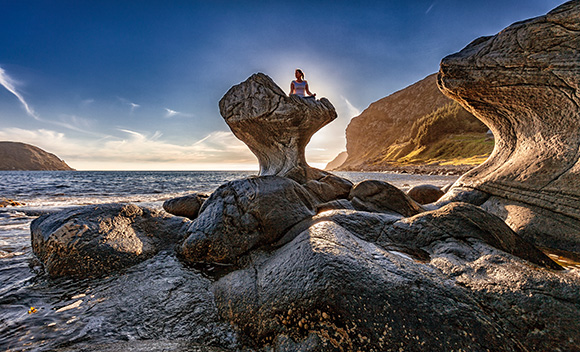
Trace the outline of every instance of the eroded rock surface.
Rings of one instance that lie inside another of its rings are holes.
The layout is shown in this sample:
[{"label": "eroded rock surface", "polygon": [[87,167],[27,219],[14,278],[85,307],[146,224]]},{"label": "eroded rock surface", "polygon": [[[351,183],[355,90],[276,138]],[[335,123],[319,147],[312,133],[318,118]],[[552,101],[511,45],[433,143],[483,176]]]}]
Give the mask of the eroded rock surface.
[{"label": "eroded rock surface", "polygon": [[349,195],[349,199],[356,209],[365,211],[382,212],[392,212],[400,214],[404,216],[413,216],[425,210],[423,207],[398,188],[384,181],[372,180],[365,180],[355,185],[352,189]]},{"label": "eroded rock surface", "polygon": [[131,266],[155,255],[159,250],[180,240],[184,223],[182,218],[172,217],[157,211],[131,204],[103,204],[101,205],[79,207],[41,216],[31,223],[32,247],[35,254],[42,262],[47,272],[53,277],[64,276],[85,277],[98,276]]},{"label": "eroded rock surface", "polygon": [[461,51],[442,60],[438,80],[443,92],[460,103],[490,128],[496,140],[494,152],[485,163],[464,175],[458,180],[445,200],[455,200],[454,195],[461,195],[465,200],[465,193],[473,190],[487,194],[488,200],[478,196],[483,207],[500,216],[515,230],[538,245],[580,252],[580,15],[580,1],[569,1],[544,16],[513,24],[495,36],[479,38]]},{"label": "eroded rock surface", "polygon": [[[405,345],[411,350],[478,350],[517,351],[534,348],[541,350],[557,346],[564,350],[576,348],[580,343],[574,331],[580,326],[575,316],[580,312],[577,272],[559,274],[533,266],[490,245],[510,251],[539,263],[557,268],[545,255],[521,239],[498,218],[470,204],[453,204],[438,210],[403,219],[392,215],[341,210],[322,213],[313,218],[309,224],[292,230],[299,233],[274,252],[255,252],[247,268],[231,272],[214,283],[216,302],[223,317],[237,326],[258,345],[289,345],[298,350],[327,351],[355,350],[376,351],[395,351]],[[554,336],[546,340],[540,336]]]},{"label": "eroded rock surface", "polygon": [[253,75],[244,82],[231,88],[219,102],[220,113],[237,138],[244,142],[257,157],[260,165],[259,176],[271,175],[286,176],[294,179],[301,184],[313,179],[319,179],[328,174],[320,170],[313,173],[305,158],[304,151],[313,134],[321,128],[336,119],[337,115],[333,106],[325,97],[319,100],[312,98],[304,98],[296,96],[288,96],[269,77],[261,72]]},{"label": "eroded rock surface", "polygon": [[427,204],[435,202],[441,198],[445,193],[439,187],[432,185],[425,184],[423,185],[418,185],[411,188],[407,191],[407,195],[420,204]]},{"label": "eroded rock surface", "polygon": [[264,176],[232,181],[219,187],[204,204],[197,219],[187,228],[186,239],[178,249],[181,256],[188,262],[208,262],[231,263],[249,250],[275,242],[291,227],[297,223],[314,215],[314,209],[316,202],[310,193],[303,187],[291,179],[275,176]]},{"label": "eroded rock surface", "polygon": [[170,199],[163,203],[163,209],[167,212],[171,214],[179,216],[186,217],[193,220],[198,216],[200,209],[204,201],[210,196],[206,194],[198,192],[184,196]]}]

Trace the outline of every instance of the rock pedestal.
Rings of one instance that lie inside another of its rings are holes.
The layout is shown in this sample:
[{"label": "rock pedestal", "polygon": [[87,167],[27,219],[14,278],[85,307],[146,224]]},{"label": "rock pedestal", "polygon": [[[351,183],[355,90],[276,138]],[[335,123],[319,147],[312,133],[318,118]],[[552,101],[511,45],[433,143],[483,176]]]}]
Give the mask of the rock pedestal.
[{"label": "rock pedestal", "polygon": [[337,117],[335,109],[327,99],[304,98],[296,96],[288,96],[266,74],[258,73],[253,75],[244,82],[231,88],[219,102],[220,113],[236,137],[243,141],[257,157],[260,165],[259,176],[273,175],[280,176],[290,176],[300,183],[319,177],[308,175],[313,172],[306,162],[304,152],[306,146],[314,133]]},{"label": "rock pedestal", "polygon": [[500,216],[518,233],[539,245],[580,252],[580,1],[569,1],[544,16],[513,24],[495,36],[477,39],[461,51],[442,59],[438,80],[441,90],[450,97],[458,101],[491,129],[496,139],[495,148],[488,161],[459,178],[444,201],[456,200],[458,196],[466,198],[465,192],[480,191],[487,197],[475,197],[484,208]]}]

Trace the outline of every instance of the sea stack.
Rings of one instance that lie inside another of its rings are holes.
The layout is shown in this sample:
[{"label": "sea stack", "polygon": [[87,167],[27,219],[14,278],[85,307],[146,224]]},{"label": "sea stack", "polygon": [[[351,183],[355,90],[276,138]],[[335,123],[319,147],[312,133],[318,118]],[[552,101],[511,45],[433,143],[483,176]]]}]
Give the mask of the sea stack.
[{"label": "sea stack", "polygon": [[495,149],[487,161],[458,180],[445,198],[445,202],[461,199],[469,199],[502,218],[518,233],[537,245],[580,252],[580,8],[580,1],[570,1],[543,16],[513,24],[495,36],[478,38],[461,51],[442,59],[438,80],[439,86],[445,94],[459,102],[490,128],[496,139]]},{"label": "sea stack", "polygon": [[292,95],[288,96],[274,82],[271,78],[261,72],[253,75],[243,82],[231,88],[219,102],[220,113],[236,137],[243,141],[257,157],[260,165],[259,176],[277,176],[290,177],[302,183],[312,179],[320,178],[316,171],[314,176],[309,175],[313,169],[307,164],[304,151],[313,134],[336,118],[337,114],[332,104],[325,97],[319,100],[312,98],[304,98]]}]

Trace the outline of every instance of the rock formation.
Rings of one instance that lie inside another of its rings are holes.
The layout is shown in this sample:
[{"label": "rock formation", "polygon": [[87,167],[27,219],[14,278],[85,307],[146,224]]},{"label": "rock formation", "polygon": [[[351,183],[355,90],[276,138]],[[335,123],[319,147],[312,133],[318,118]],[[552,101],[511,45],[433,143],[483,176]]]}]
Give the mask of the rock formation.
[{"label": "rock formation", "polygon": [[425,184],[423,185],[419,185],[411,187],[407,192],[408,196],[415,201],[420,204],[427,204],[435,202],[441,198],[445,193],[439,187],[432,185]]},{"label": "rock formation", "polygon": [[197,217],[200,209],[204,202],[209,196],[208,194],[198,192],[184,196],[171,199],[168,200],[163,203],[163,209],[167,212],[171,214],[179,216],[186,217],[193,220]]},{"label": "rock formation", "polygon": [[29,170],[34,171],[38,170],[40,171],[47,170],[45,171],[73,170],[62,160],[53,154],[47,152],[37,147],[28,144],[16,142],[10,142],[2,141],[0,144],[0,170],[20,170],[24,171]]},{"label": "rock formation", "polygon": [[266,74],[258,73],[253,75],[244,82],[231,88],[219,102],[220,112],[233,133],[248,146],[258,159],[260,166],[259,176],[273,175],[290,177],[301,183],[314,178],[320,178],[319,173],[307,165],[304,153],[305,148],[314,133],[337,117],[335,110],[331,103],[325,98],[319,100],[294,96],[288,96]]},{"label": "rock formation", "polygon": [[34,220],[31,225],[32,247],[35,254],[43,263],[46,270],[53,277],[63,276],[86,277],[103,275],[133,265],[150,257],[166,246],[177,242],[182,233],[183,219],[164,215],[159,212],[131,204],[103,204],[105,205],[79,207],[52,214],[44,215]]},{"label": "rock formation", "polygon": [[572,251],[580,252],[580,37],[580,1],[569,1],[544,16],[513,24],[495,36],[479,38],[457,53],[442,59],[438,80],[440,87],[445,94],[458,101],[491,129],[496,139],[495,150],[484,164],[462,176],[442,202],[464,199],[470,199],[503,218],[517,232],[538,245]]},{"label": "rock formation", "polygon": [[291,179],[275,176],[264,176],[229,182],[219,187],[203,205],[198,218],[188,228],[185,240],[178,249],[182,257],[189,262],[207,262],[232,263],[242,255],[255,248],[273,243],[283,236],[288,229],[297,223],[314,215],[314,207],[315,201],[311,194],[302,186]]}]

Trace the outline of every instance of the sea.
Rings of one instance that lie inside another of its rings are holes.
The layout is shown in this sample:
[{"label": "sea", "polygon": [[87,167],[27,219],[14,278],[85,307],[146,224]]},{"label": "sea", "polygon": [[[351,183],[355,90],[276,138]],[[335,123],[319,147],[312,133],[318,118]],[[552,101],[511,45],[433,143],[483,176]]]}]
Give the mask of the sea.
[{"label": "sea", "polygon": [[[38,216],[77,206],[107,203],[130,203],[160,209],[165,200],[195,192],[211,192],[224,183],[255,175],[256,171],[0,171],[0,199],[11,199],[24,205],[0,208],[0,351],[65,351],[90,350],[95,346],[136,341],[185,341],[192,345],[227,349],[234,348],[238,342],[237,332],[228,324],[221,321],[212,300],[211,279],[195,268],[186,267],[168,250],[131,268],[101,278],[81,280],[49,278],[31,250],[30,224]],[[414,185],[429,184],[441,187],[454,183],[458,176],[422,175],[373,172],[335,172],[340,176],[348,179],[355,183],[367,179],[385,181],[405,191]]]}]

